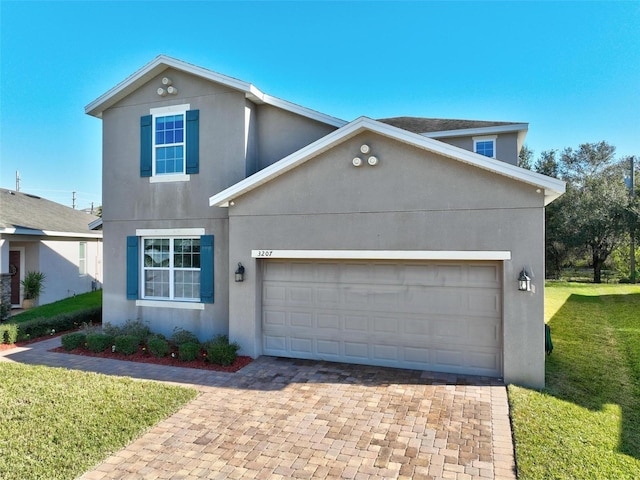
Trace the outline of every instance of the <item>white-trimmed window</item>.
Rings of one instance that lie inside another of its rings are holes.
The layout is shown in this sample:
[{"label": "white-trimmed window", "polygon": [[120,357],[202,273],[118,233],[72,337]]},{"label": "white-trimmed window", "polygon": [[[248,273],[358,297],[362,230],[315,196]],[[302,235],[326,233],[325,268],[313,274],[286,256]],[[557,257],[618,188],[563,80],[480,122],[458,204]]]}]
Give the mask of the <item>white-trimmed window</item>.
[{"label": "white-trimmed window", "polygon": [[150,115],[141,116],[140,131],[141,146],[140,153],[140,176],[149,177],[151,183],[181,181],[189,181],[190,175],[199,173],[199,110],[190,110],[190,104],[183,104],[150,109]]},{"label": "white-trimmed window", "polygon": [[78,265],[79,275],[87,275],[87,271],[86,250],[86,246],[87,246],[86,242],[79,242],[79,260]]},{"label": "white-trimmed window", "polygon": [[491,158],[496,158],[496,142],[497,136],[491,136],[473,137],[473,146],[474,152]]},{"label": "white-trimmed window", "polygon": [[200,301],[200,237],[142,237],[142,274],[142,298],[187,301]]}]

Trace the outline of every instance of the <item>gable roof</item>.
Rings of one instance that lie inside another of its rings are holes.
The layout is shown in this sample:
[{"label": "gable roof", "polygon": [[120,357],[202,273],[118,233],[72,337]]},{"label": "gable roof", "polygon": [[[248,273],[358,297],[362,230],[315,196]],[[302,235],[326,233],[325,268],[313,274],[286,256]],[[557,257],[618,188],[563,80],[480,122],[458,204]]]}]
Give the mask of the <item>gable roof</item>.
[{"label": "gable roof", "polygon": [[103,112],[149,81],[168,69],[171,68],[194,75],[244,93],[246,98],[257,104],[268,104],[317,121],[337,127],[345,125],[346,121],[295,104],[269,95],[264,93],[250,83],[240,80],[164,55],[160,55],[85,107],[85,113],[101,119]]},{"label": "gable roof", "polygon": [[250,191],[262,185],[341,143],[364,131],[370,131],[424,150],[428,151],[507,177],[529,184],[544,191],[546,205],[564,193],[565,189],[565,182],[491,158],[478,154],[378,121],[365,117],[361,117],[353,121],[320,139],[213,196],[209,200],[209,206],[227,207],[233,199]]},{"label": "gable roof", "polygon": [[391,117],[377,120],[383,123],[400,128],[432,138],[438,138],[454,136],[481,135],[493,133],[518,132],[526,132],[529,124],[522,122],[484,121],[474,120],[452,119],[425,118],[419,117]]},{"label": "gable roof", "polygon": [[101,238],[103,234],[90,231],[89,223],[95,221],[98,217],[65,206],[37,196],[5,189],[0,189],[0,234],[13,234],[95,238]]}]

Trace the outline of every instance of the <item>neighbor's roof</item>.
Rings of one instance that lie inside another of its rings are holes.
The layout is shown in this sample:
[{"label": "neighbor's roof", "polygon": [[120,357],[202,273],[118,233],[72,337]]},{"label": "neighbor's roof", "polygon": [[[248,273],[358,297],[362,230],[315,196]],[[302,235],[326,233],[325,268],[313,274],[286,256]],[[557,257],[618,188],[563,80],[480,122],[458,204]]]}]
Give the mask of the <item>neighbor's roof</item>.
[{"label": "neighbor's roof", "polygon": [[394,117],[390,118],[379,119],[380,122],[433,138],[440,138],[450,136],[456,136],[479,135],[496,133],[528,131],[528,123],[518,122],[488,121],[453,119],[423,118],[421,117]]},{"label": "neighbor's roof", "polygon": [[312,119],[317,121],[337,127],[342,126],[348,122],[266,94],[251,84],[165,55],[160,55],[85,107],[85,113],[100,118],[103,112],[131,93],[169,68],[179,70],[214,82],[244,93],[246,98],[257,104],[268,104]]},{"label": "neighbor's roof", "polygon": [[213,196],[209,200],[210,206],[227,207],[232,200],[248,192],[298,166],[341,143],[365,131],[370,131],[416,147],[425,150],[507,177],[529,184],[544,191],[545,199],[545,205],[557,198],[565,192],[565,182],[457,147],[393,126],[365,117],[361,117],[320,139]]},{"label": "neighbor's roof", "polygon": [[95,221],[98,217],[65,206],[37,196],[5,189],[0,189],[0,234],[13,234],[97,238],[101,238],[102,234],[90,230],[89,223]]}]

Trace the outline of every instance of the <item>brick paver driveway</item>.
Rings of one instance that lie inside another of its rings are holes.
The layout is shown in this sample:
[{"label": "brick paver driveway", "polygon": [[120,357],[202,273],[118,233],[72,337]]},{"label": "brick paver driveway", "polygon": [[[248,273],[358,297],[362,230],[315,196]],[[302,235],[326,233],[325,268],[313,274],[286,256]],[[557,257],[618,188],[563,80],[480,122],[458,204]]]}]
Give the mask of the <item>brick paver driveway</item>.
[{"label": "brick paver driveway", "polygon": [[60,342],[53,339],[22,349],[2,353],[0,360],[45,364],[194,385],[201,393],[198,398],[83,476],[83,480],[126,479],[236,479],[343,478],[366,479],[401,478],[428,479],[515,479],[513,451],[505,386],[495,380],[373,367],[262,357],[234,375],[171,367],[161,367],[47,352]]}]

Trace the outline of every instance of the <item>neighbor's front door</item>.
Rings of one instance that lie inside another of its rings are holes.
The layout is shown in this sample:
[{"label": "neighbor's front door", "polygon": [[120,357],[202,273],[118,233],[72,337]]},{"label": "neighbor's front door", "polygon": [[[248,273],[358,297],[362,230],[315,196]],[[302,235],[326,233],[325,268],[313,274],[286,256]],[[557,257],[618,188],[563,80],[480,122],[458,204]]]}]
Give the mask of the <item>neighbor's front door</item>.
[{"label": "neighbor's front door", "polygon": [[11,305],[20,305],[20,279],[21,275],[20,268],[20,251],[10,251],[9,262],[9,269],[11,276]]}]

